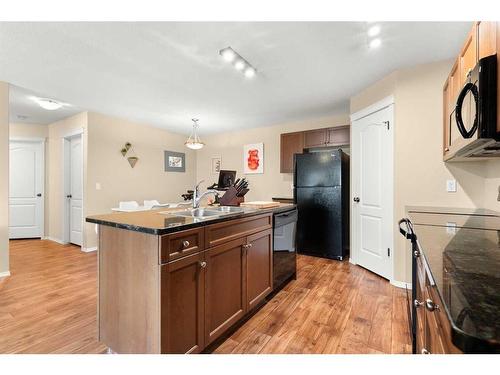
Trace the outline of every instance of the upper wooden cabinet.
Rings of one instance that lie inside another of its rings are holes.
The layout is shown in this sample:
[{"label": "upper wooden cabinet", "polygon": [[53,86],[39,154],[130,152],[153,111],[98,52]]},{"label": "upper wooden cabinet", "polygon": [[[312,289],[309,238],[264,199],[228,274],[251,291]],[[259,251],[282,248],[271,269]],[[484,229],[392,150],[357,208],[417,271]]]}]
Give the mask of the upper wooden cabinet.
[{"label": "upper wooden cabinet", "polygon": [[316,130],[306,131],[305,134],[304,148],[318,147],[325,146],[327,143],[327,138],[328,134],[327,129],[318,129]]},{"label": "upper wooden cabinet", "polygon": [[350,144],[350,126],[348,125],[336,127],[310,130],[306,131],[281,134],[280,153],[280,173],[293,173],[294,163],[293,155],[297,153],[302,153],[304,149],[311,148],[324,147],[345,146]]},{"label": "upper wooden cabinet", "polygon": [[[443,158],[446,162],[451,156],[450,151],[450,146],[459,144],[462,140],[461,136],[456,125],[454,113],[457,98],[467,79],[468,72],[473,69],[481,58],[495,54],[500,48],[500,42],[499,38],[500,28],[498,22],[493,22],[482,21],[475,22],[465,40],[462,48],[443,87]],[[500,130],[500,116],[498,122]],[[500,96],[497,97],[500,105]]]},{"label": "upper wooden cabinet", "polygon": [[350,126],[346,125],[328,129],[328,135],[327,146],[344,146],[350,144]]},{"label": "upper wooden cabinet", "polygon": [[474,68],[478,60],[478,50],[477,31],[477,27],[473,27],[469,33],[467,37],[464,45],[459,56],[460,72],[460,81],[462,85],[467,79],[467,74]]},{"label": "upper wooden cabinet", "polygon": [[481,58],[495,54],[497,50],[497,39],[496,22],[480,21],[477,25],[478,54],[478,58],[481,59]]},{"label": "upper wooden cabinet", "polygon": [[295,132],[293,133],[287,133],[281,134],[280,151],[281,149],[280,166],[280,173],[293,173],[293,155],[296,153],[302,153],[304,148],[304,132]]}]

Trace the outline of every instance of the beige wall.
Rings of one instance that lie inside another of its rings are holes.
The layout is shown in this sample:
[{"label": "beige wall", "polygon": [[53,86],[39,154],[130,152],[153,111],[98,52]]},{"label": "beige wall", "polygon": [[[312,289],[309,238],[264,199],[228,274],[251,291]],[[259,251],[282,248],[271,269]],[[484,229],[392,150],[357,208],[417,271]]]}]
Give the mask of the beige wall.
[{"label": "beige wall", "polygon": [[45,231],[49,238],[58,241],[63,241],[63,229],[62,225],[64,188],[63,187],[63,138],[76,132],[83,130],[84,150],[84,182],[85,180],[86,142],[87,126],[87,112],[83,112],[48,125],[48,139],[46,147],[47,151],[46,156],[46,196],[48,196],[48,203],[45,210],[46,218],[46,227]]},{"label": "beige wall", "polygon": [[[163,130],[96,113],[88,112],[88,146],[86,200],[87,215],[106,213],[112,208],[118,206],[119,201],[135,200],[142,204],[144,199],[155,199],[161,202],[178,202],[182,200],[181,195],[194,186],[196,173],[196,156],[194,151],[187,149],[184,145],[187,135],[180,135]],[[186,173],[164,171],[164,150],[186,153]],[[120,150],[128,140],[132,144],[136,155],[139,159],[135,168],[131,168],[126,158],[122,157]],[[94,225],[87,224],[86,247],[96,247],[96,236]],[[101,183],[101,190],[96,190],[96,183]]]},{"label": "beige wall", "polygon": [[[245,198],[247,201],[254,200],[269,200],[273,197],[292,197],[293,193],[292,189],[293,177],[292,173],[280,173],[280,134],[282,133],[344,125],[349,124],[348,114],[294,123],[279,124],[274,126],[257,128],[228,133],[213,135],[202,139],[207,145],[197,152],[197,180],[204,180],[203,189],[217,181],[218,175],[211,173],[211,158],[220,156],[222,160],[222,169],[237,170],[237,177],[246,177],[250,183],[250,191]],[[251,143],[259,143],[264,142],[264,174],[243,175],[243,145]]]},{"label": "beige wall", "polygon": [[[443,61],[400,70],[393,73],[352,98],[351,109],[352,113],[389,95],[394,95],[395,103],[395,161],[394,166],[395,188],[394,205],[396,221],[405,215],[405,207],[409,205],[425,205],[449,207],[484,207],[487,202],[484,197],[496,196],[492,190],[497,188],[500,177],[495,167],[497,162],[490,162],[493,167],[488,168],[488,162],[472,162],[444,163],[442,159],[442,87],[452,65],[452,61]],[[411,258],[405,242],[397,231],[396,223],[394,223],[395,250],[394,255],[394,279],[402,281],[409,281],[411,272],[410,265]],[[449,194],[446,190],[446,179],[456,179],[458,186],[457,192]],[[495,172],[497,177],[497,182],[495,187]]]},{"label": "beige wall", "polygon": [[40,138],[44,138],[48,137],[48,125],[38,124],[13,123],[12,123],[10,123],[10,137],[27,137]]},{"label": "beige wall", "polygon": [[9,87],[7,83],[0,82],[0,275],[9,271],[9,247],[8,222],[9,172]]}]

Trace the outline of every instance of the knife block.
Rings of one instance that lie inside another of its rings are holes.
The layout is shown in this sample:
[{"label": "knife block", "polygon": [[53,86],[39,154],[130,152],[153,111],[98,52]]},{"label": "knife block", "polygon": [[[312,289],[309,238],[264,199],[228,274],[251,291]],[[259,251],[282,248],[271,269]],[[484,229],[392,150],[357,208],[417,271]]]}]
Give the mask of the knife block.
[{"label": "knife block", "polygon": [[241,204],[240,203],[244,202],[244,197],[238,197],[237,194],[238,193],[234,186],[230,186],[223,196],[220,197],[219,200],[220,205],[225,206],[238,206]]}]

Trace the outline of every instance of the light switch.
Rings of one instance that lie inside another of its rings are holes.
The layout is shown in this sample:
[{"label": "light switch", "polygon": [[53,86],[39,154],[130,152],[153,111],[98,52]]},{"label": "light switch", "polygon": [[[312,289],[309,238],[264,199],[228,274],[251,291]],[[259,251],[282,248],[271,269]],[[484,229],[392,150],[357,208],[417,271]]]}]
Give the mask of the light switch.
[{"label": "light switch", "polygon": [[447,186],[446,184],[447,190],[447,192],[455,192],[457,191],[456,180],[452,179],[453,180],[447,180]]},{"label": "light switch", "polygon": [[96,190],[101,190],[101,185],[98,181],[95,185]]}]

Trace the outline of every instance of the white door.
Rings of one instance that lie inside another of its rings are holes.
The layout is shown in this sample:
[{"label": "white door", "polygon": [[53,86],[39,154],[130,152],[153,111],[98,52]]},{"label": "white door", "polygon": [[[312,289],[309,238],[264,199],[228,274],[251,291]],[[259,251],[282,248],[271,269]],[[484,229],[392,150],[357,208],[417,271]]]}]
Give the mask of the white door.
[{"label": "white door", "polygon": [[392,277],[393,214],[393,104],[373,113],[354,121],[352,125],[352,192],[353,240],[354,262],[388,279]]},{"label": "white door", "polygon": [[9,168],[9,236],[11,239],[28,238],[37,238],[43,236],[44,206],[44,142],[30,142],[10,141]]},{"label": "white door", "polygon": [[69,152],[70,161],[69,165],[70,175],[69,193],[67,197],[69,200],[69,242],[81,246],[82,242],[83,210],[83,160],[81,135],[79,135],[70,139],[70,154]]}]

